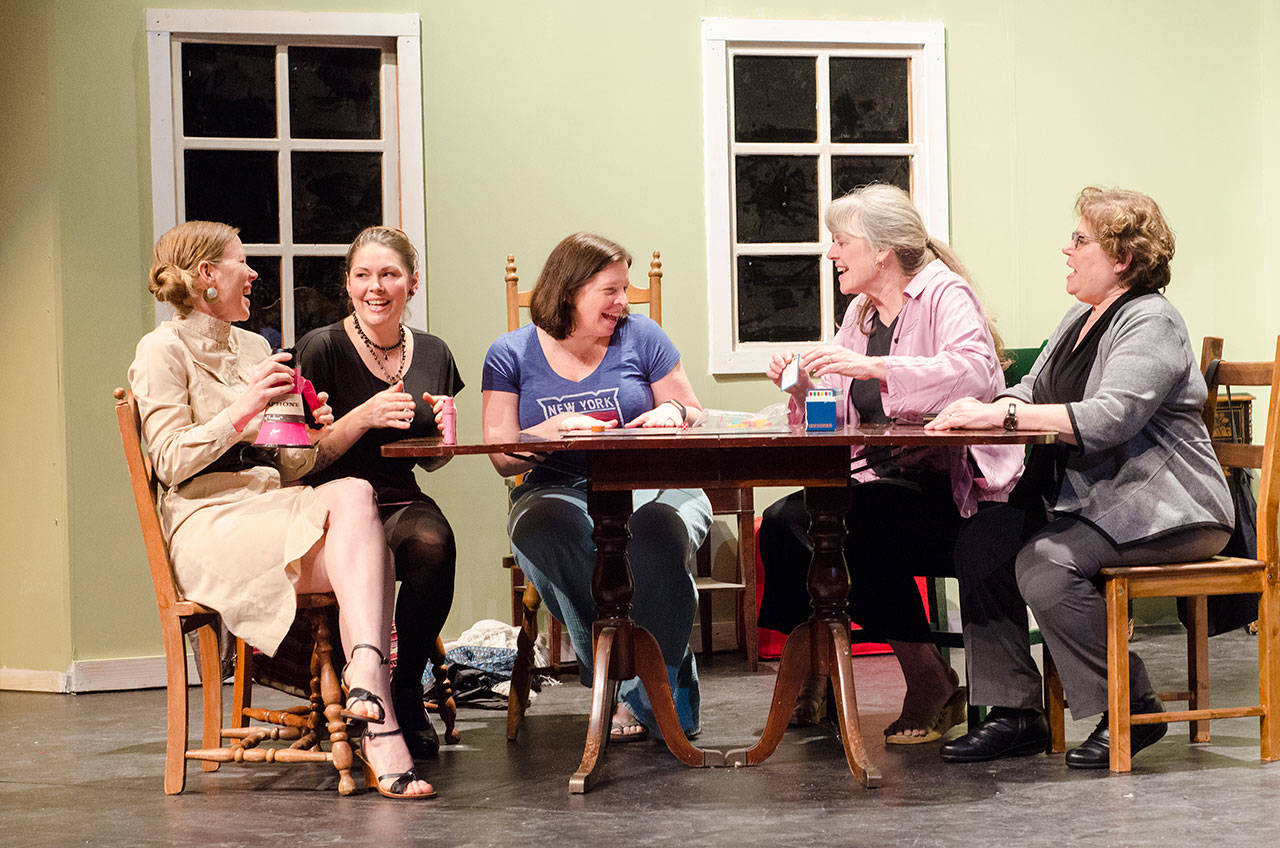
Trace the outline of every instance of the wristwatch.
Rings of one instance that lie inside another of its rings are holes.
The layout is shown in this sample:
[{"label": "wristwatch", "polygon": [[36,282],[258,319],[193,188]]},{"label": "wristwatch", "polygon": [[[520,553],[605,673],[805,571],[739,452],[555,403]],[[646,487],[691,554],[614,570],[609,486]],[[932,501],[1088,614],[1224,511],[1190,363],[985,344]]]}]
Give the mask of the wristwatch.
[{"label": "wristwatch", "polygon": [[1003,420],[1003,428],[1008,431],[1012,431],[1017,430],[1018,426],[1017,411],[1017,404],[1011,401],[1008,406],[1008,410]]}]

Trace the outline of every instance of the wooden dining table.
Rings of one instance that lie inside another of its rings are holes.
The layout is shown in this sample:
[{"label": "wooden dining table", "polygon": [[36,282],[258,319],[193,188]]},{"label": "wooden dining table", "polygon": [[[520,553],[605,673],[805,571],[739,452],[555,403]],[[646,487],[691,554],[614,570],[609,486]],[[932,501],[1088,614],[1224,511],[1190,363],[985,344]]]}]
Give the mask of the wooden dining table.
[{"label": "wooden dining table", "polygon": [[[639,676],[670,753],[689,766],[754,766],[766,760],[780,743],[804,679],[824,675],[831,680],[837,728],[850,769],[866,788],[880,785],[881,775],[868,754],[860,729],[850,650],[847,602],[850,585],[844,555],[844,516],[849,507],[850,449],[858,445],[873,464],[922,449],[976,445],[1016,445],[1052,443],[1054,432],[1004,429],[927,431],[919,424],[893,424],[846,426],[830,432],[807,432],[802,425],[764,430],[740,429],[638,430],[564,434],[552,440],[525,435],[513,442],[444,444],[440,438],[407,439],[384,445],[383,456],[418,459],[446,456],[502,454],[537,458],[564,451],[584,451],[589,476],[588,509],[593,520],[597,559],[592,585],[596,609],[592,699],[583,759],[568,783],[571,793],[585,793],[600,778],[609,732],[609,720],[619,682]],[[759,486],[804,486],[814,552],[806,582],[812,602],[812,617],[789,634],[782,653],[767,719],[761,736],[751,747],[731,749],[698,748],[685,736],[677,716],[663,658],[654,637],[629,617],[633,591],[627,548],[633,489],[651,488],[754,487]]]}]

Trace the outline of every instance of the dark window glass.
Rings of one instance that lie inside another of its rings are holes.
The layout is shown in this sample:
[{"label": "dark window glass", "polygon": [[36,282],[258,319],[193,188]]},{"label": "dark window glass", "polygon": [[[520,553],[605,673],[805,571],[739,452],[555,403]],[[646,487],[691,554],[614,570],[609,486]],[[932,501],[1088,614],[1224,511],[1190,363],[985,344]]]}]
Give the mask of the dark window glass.
[{"label": "dark window glass", "polygon": [[764,155],[735,157],[737,242],[742,243],[781,242],[811,242],[817,240],[819,231],[818,192],[817,187],[818,158],[814,156],[791,156]]},{"label": "dark window glass", "polygon": [[270,151],[243,151],[187,150],[184,155],[185,201],[184,220],[205,220],[223,222],[239,228],[239,236],[244,243],[279,243],[279,213],[278,162],[277,153]]},{"label": "dark window glass", "polygon": [[248,264],[259,276],[252,284],[250,317],[246,320],[235,325],[262,335],[275,348],[281,346],[282,332],[281,307],[281,258],[277,256],[247,256]]},{"label": "dark window glass", "polygon": [[294,299],[295,335],[299,339],[309,331],[341,320],[348,313],[344,271],[345,258],[341,256],[327,257],[295,257],[294,262]]},{"label": "dark window glass", "polygon": [[839,274],[835,267],[835,263],[832,261],[832,273],[834,300],[834,325],[837,330],[844,318],[845,313],[854,296],[845,294],[840,291]]},{"label": "dark window glass", "polygon": [[733,73],[735,139],[740,142],[814,142],[817,138],[816,91],[816,59],[812,57],[740,56],[733,58]]},{"label": "dark window glass", "polygon": [[181,46],[183,118],[183,132],[186,137],[229,137],[274,138],[276,134],[276,93],[274,60],[276,47],[271,46],[185,43]]},{"label": "dark window glass", "polygon": [[911,191],[910,156],[832,156],[832,198],[842,196],[862,186],[873,183],[885,183],[897,186],[907,192]]},{"label": "dark window glass", "polygon": [[819,280],[819,258],[815,256],[739,256],[737,261],[738,323],[738,339],[743,342],[793,342],[818,340],[821,336],[821,298]]},{"label": "dark window glass", "polygon": [[831,136],[833,142],[890,143],[905,143],[910,141],[910,105],[909,58],[847,58],[833,57],[828,61],[831,93]]},{"label": "dark window glass", "polygon": [[380,51],[366,48],[290,47],[289,52],[290,135],[295,138],[380,139]]},{"label": "dark window glass", "polygon": [[293,220],[293,238],[296,243],[348,244],[363,228],[382,223],[382,158],[380,153],[294,152],[292,156]]}]

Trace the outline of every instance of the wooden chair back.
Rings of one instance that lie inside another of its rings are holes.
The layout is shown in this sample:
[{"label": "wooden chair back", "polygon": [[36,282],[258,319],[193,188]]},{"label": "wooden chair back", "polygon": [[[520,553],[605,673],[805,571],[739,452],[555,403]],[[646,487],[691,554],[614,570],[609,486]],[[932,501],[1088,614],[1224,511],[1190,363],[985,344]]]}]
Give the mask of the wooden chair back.
[{"label": "wooden chair back", "polygon": [[[633,285],[627,286],[627,298],[631,305],[644,304],[648,306],[649,317],[661,326],[662,320],[661,300],[662,264],[659,251],[655,250],[652,254],[648,273],[649,285],[647,289]],[[506,291],[507,331],[514,331],[521,326],[520,308],[528,309],[531,304],[532,288],[520,291],[518,287],[519,280],[514,254],[508,254],[505,275]]]},{"label": "wooden chair back", "polygon": [[140,415],[133,393],[117,387],[114,391],[116,417],[130,478],[131,486],[158,605],[161,612],[172,611],[180,615],[192,614],[203,608],[182,599],[172,571],[167,547],[157,513],[156,481],[151,461],[142,444]]},{"label": "wooden chair back", "polygon": [[1257,522],[1258,538],[1258,559],[1271,564],[1277,563],[1277,515],[1280,504],[1280,492],[1277,488],[1277,470],[1280,465],[1280,451],[1276,442],[1280,425],[1280,338],[1277,342],[1274,362],[1222,361],[1223,338],[1206,337],[1203,342],[1201,362],[1209,391],[1203,413],[1207,428],[1213,434],[1218,416],[1219,399],[1224,387],[1228,392],[1237,387],[1269,387],[1270,392],[1263,443],[1240,443],[1214,440],[1213,446],[1220,463],[1226,468],[1236,467],[1260,469]]}]

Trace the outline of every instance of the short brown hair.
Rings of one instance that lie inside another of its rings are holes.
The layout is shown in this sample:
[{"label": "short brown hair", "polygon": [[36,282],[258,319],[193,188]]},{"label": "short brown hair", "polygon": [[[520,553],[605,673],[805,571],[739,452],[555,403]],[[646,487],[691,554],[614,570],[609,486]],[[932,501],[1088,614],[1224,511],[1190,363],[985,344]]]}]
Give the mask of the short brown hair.
[{"label": "short brown hair", "polygon": [[624,261],[629,268],[633,259],[625,248],[606,238],[594,234],[579,232],[566,237],[554,248],[546,261],[532,292],[530,310],[533,323],[557,340],[563,340],[572,332],[575,300],[578,292],[590,279],[615,262]]},{"label": "short brown hair", "polygon": [[221,259],[229,243],[238,236],[238,229],[222,223],[194,220],[177,225],[162,235],[155,245],[153,263],[149,276],[149,289],[158,301],[170,303],[180,315],[186,315],[191,311],[194,297],[198,296],[195,283],[196,268],[203,261],[216,262]]},{"label": "short brown hair", "polygon": [[1139,192],[1120,189],[1106,189],[1090,186],[1082,190],[1075,204],[1076,213],[1092,228],[1102,250],[1115,261],[1129,260],[1129,264],[1121,276],[1121,281],[1126,287],[1145,293],[1163,290],[1169,284],[1171,277],[1170,263],[1175,252],[1175,239],[1157,203],[1149,196]]}]

